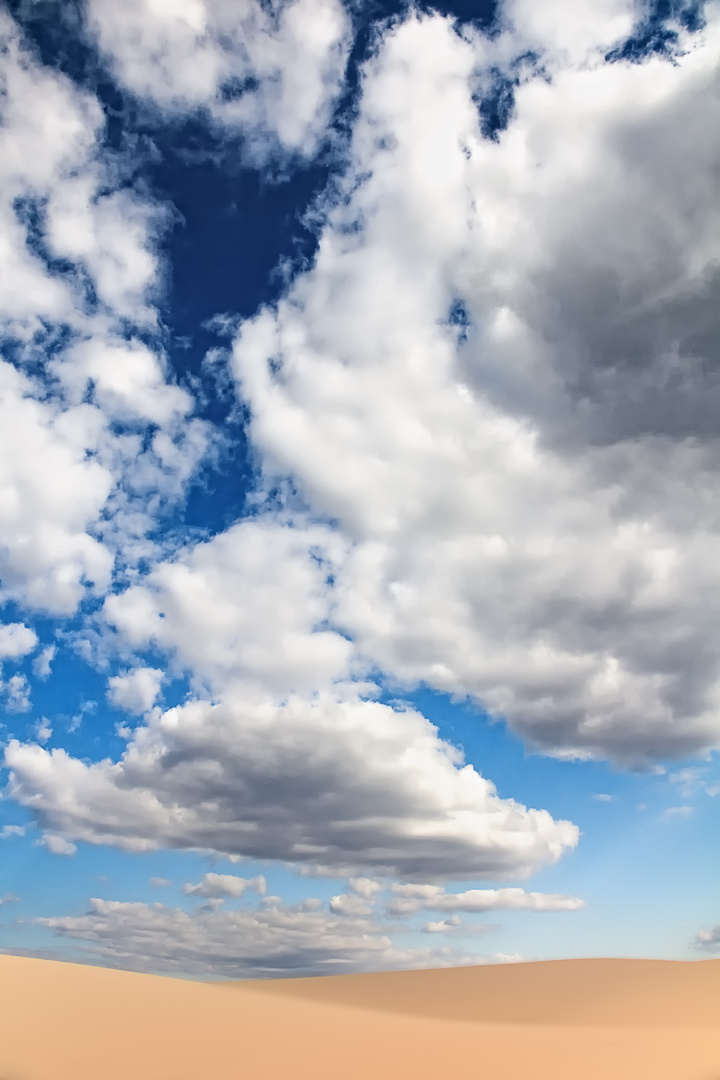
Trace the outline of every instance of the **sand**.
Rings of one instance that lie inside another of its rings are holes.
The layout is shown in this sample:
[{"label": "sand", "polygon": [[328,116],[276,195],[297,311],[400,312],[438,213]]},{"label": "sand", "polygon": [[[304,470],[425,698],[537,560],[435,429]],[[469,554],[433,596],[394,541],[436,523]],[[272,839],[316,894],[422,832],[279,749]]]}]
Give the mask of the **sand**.
[{"label": "sand", "polygon": [[623,960],[581,960],[471,968],[212,985],[28,958],[0,956],[0,1080],[232,1080],[260,1076],[275,1080],[428,1080],[443,1077],[501,1080],[720,1080],[720,960],[691,963]]}]

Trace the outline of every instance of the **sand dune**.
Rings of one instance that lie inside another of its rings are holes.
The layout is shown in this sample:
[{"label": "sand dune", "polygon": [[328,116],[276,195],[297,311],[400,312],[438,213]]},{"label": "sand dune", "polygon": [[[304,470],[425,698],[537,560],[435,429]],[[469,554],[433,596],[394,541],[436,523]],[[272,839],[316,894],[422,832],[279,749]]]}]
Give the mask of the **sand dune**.
[{"label": "sand dune", "polygon": [[0,956],[0,1080],[231,1080],[260,1075],[275,1080],[429,1079],[442,1076],[529,1080],[720,1080],[720,960],[691,963],[596,960],[212,985],[26,958]]}]

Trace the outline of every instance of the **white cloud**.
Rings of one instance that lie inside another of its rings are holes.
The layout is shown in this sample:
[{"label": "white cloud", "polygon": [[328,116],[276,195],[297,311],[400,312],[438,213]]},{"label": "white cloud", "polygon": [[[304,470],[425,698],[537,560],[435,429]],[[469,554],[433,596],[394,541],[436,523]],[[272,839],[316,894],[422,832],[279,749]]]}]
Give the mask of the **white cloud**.
[{"label": "white cloud", "polygon": [[43,717],[37,723],[35,731],[35,736],[38,742],[42,744],[47,743],[52,736],[53,730],[47,719]]},{"label": "white cloud", "polygon": [[225,130],[238,130],[245,136],[247,156],[260,163],[277,154],[312,155],[325,133],[335,99],[341,89],[350,42],[349,21],[340,0],[290,0],[270,5],[253,0],[186,0],[180,3],[159,3],[154,0],[128,0],[120,6],[108,0],[90,0],[87,6],[88,24],[119,82],[171,116],[202,112]]},{"label": "white cloud", "polygon": [[88,942],[90,955],[106,965],[145,971],[229,978],[325,974],[388,968],[450,966],[486,962],[489,958],[464,954],[450,949],[402,949],[396,947],[378,925],[365,918],[339,918],[328,913],[278,905],[255,911],[201,911],[191,914],[159,904],[129,903],[92,899],[86,915],[37,919],[38,923],[67,938]]},{"label": "white cloud", "polygon": [[0,693],[5,697],[5,707],[7,711],[21,713],[29,711],[31,707],[30,696],[30,688],[25,676],[21,674],[15,674],[5,681],[0,680]]},{"label": "white cloud", "polygon": [[398,712],[383,704],[355,699],[339,700],[324,692],[309,700],[293,695],[283,704],[271,703],[240,684],[229,688],[222,704],[192,701],[151,717],[133,733],[121,761],[87,764],[58,749],[49,752],[40,747],[10,742],[4,760],[11,772],[8,792],[55,834],[96,843],[113,843],[136,851],[163,846],[198,849],[326,867],[331,873],[374,867],[408,876],[522,876],[558,858],[579,839],[577,827],[497,795],[493,786],[462,760],[461,753],[442,741],[426,719],[412,710]]},{"label": "white cloud", "polygon": [[391,887],[394,896],[387,906],[388,915],[410,915],[421,910],[444,911],[461,911],[467,913],[476,913],[494,910],[529,910],[539,912],[580,910],[585,907],[585,901],[577,897],[526,891],[520,888],[488,889],[484,890],[474,889],[459,893],[446,893],[442,886],[424,884],[396,884]]},{"label": "white cloud", "polygon": [[25,835],[25,826],[5,825],[0,830],[0,838],[5,839],[11,836],[18,836],[20,837]]},{"label": "white cloud", "polygon": [[[116,550],[124,563],[152,553],[153,546],[145,537],[160,506],[177,497],[208,446],[208,426],[188,417],[193,405],[188,393],[171,383],[160,348],[138,343],[132,335],[139,329],[149,341],[158,324],[154,303],[162,277],[156,243],[168,215],[145,194],[134,190],[126,161],[103,154],[104,120],[99,101],[56,70],[45,67],[27,46],[11,16],[1,13],[0,40],[4,60],[0,84],[0,338],[9,343],[7,357],[0,357],[0,571],[4,598],[56,614],[72,614],[88,591],[103,592],[109,582]],[[10,356],[19,363],[33,362],[33,378],[8,362]],[[66,269],[61,274],[42,253],[62,259]],[[130,430],[121,435],[111,426],[118,419]]]},{"label": "white cloud", "polygon": [[153,645],[174,654],[180,666],[218,691],[232,681],[252,683],[282,696],[290,691],[312,692],[348,675],[352,644],[334,630],[320,628],[329,616],[326,580],[342,550],[327,528],[294,526],[261,517],[241,522],[208,542],[185,549],[175,561],[158,564],[141,584],[106,600],[105,616],[134,648]]},{"label": "white cloud", "polygon": [[371,902],[359,895],[351,893],[341,893],[330,898],[329,907],[331,912],[336,915],[345,916],[361,916],[371,914],[373,907]]},{"label": "white cloud", "polygon": [[33,672],[36,677],[44,680],[50,677],[51,671],[51,666],[57,651],[56,646],[50,645],[42,649],[33,662]]},{"label": "white cloud", "polygon": [[155,668],[141,667],[108,679],[108,700],[116,707],[135,714],[142,714],[148,712],[154,704],[159,694],[164,675],[163,671]]},{"label": "white cloud", "polygon": [[694,807],[687,805],[666,808],[661,815],[661,821],[667,821],[686,820],[694,814]]},{"label": "white cloud", "polygon": [[202,880],[198,884],[186,883],[183,887],[183,892],[187,895],[197,895],[207,897],[220,897],[241,898],[249,889],[263,895],[267,892],[266,879],[261,875],[248,879],[232,875],[209,872],[205,874]]},{"label": "white cloud", "polygon": [[446,920],[436,921],[430,921],[423,926],[422,931],[426,933],[447,933],[458,929],[462,924],[459,916],[452,916]]},{"label": "white cloud", "polygon": [[39,400],[43,388],[0,359],[0,565],[4,596],[22,600],[30,606],[45,608],[56,614],[73,612],[88,583],[103,589],[108,582],[112,563],[111,553],[86,530],[97,518],[113,486],[112,474],[89,453],[97,448],[102,417],[91,405],[80,405],[67,411],[51,402]]},{"label": "white cloud", "polygon": [[0,659],[19,659],[30,653],[36,648],[38,640],[36,633],[30,628],[21,623],[0,625]]},{"label": "white cloud", "polygon": [[47,848],[52,854],[66,856],[70,856],[75,854],[77,849],[75,844],[56,834],[45,832],[41,840],[37,842]]},{"label": "white cloud", "polygon": [[328,207],[315,264],[296,278],[285,299],[243,324],[234,346],[234,369],[269,486],[290,475],[313,512],[337,522],[349,549],[335,579],[333,619],[355,642],[360,653],[393,679],[471,697],[495,717],[503,717],[532,747],[565,757],[608,757],[633,766],[660,757],[682,757],[720,744],[717,620],[717,422],[720,384],[714,375],[720,238],[720,102],[714,89],[720,14],[709,7],[707,30],[686,40],[674,63],[655,55],[638,64],[578,58],[591,42],[603,47],[626,26],[626,7],[609,3],[551,6],[535,16],[542,38],[568,33],[554,55],[551,80],[526,67],[508,128],[496,141],[482,138],[472,89],[493,64],[493,42],[457,34],[448,19],[412,15],[390,32],[367,64],[346,174]]},{"label": "white cloud", "polygon": [[367,900],[371,900],[377,892],[381,891],[382,887],[381,883],[372,879],[364,877],[349,878],[348,885],[349,889],[358,896]]},{"label": "white cloud", "polygon": [[580,64],[590,58],[601,60],[608,49],[628,36],[634,25],[639,11],[639,5],[632,0],[593,0],[589,2],[566,0],[546,0],[541,5],[529,0],[505,0],[501,8],[503,21],[512,26],[515,49],[521,42],[528,48],[540,51],[543,60],[549,64],[570,63]]},{"label": "white cloud", "polygon": [[597,793],[592,795],[592,799],[596,801],[603,802],[608,802],[613,801],[613,796],[609,794],[605,793]]}]

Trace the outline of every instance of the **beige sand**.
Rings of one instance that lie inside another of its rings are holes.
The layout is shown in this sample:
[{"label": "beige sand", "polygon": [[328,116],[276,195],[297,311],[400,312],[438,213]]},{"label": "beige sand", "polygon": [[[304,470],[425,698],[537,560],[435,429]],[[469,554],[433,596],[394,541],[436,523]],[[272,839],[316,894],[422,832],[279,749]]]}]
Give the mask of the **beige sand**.
[{"label": "beige sand", "polygon": [[691,963],[590,960],[270,982],[208,985],[46,961],[0,956],[0,1080],[235,1080],[262,1075],[270,1080],[425,1080],[442,1077],[500,1080],[720,1080],[720,960]]}]

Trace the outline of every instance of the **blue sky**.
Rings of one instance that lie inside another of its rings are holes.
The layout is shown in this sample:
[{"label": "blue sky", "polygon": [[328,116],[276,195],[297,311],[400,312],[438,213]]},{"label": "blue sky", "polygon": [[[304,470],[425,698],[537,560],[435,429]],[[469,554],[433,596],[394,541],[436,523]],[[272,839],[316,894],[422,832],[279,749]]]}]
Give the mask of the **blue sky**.
[{"label": "blue sky", "polygon": [[718,513],[718,288],[720,148],[715,68],[720,29],[719,6],[630,0],[362,5],[338,0],[126,0],[21,2],[2,13],[0,165],[0,784],[0,950],[201,978],[237,978],[583,956],[704,957],[720,945],[720,872],[714,854],[720,796]]}]

